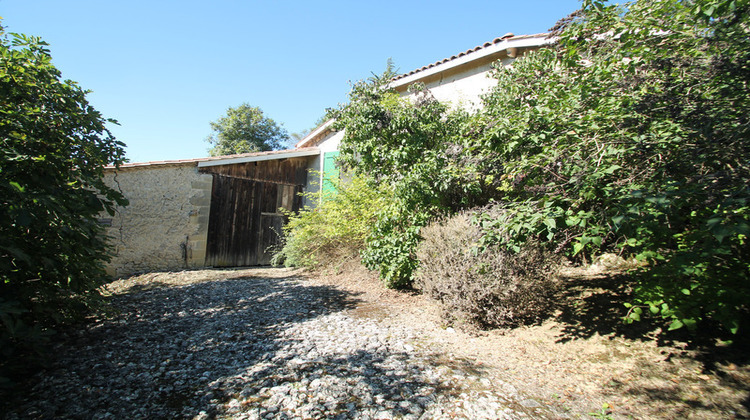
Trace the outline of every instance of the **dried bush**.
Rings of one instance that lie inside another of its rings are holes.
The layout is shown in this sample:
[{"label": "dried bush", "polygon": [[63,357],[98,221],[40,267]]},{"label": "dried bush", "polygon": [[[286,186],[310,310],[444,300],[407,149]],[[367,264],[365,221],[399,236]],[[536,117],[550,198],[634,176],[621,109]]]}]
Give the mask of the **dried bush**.
[{"label": "dried bush", "polygon": [[429,296],[444,304],[444,314],[451,321],[464,322],[481,328],[498,327],[511,327],[536,322],[551,309],[551,295],[559,286],[554,272],[558,262],[557,257],[536,244],[529,241],[518,253],[494,248],[481,252],[477,246],[480,236],[480,229],[471,223],[471,213],[460,213],[450,218],[432,223],[422,230],[423,240],[417,251],[420,266],[414,285]]}]

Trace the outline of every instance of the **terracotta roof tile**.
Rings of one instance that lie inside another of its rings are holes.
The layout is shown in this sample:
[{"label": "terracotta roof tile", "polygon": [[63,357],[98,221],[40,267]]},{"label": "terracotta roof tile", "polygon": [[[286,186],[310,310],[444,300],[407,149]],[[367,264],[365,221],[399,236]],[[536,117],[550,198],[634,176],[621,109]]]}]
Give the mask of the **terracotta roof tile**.
[{"label": "terracotta roof tile", "polygon": [[547,33],[528,35],[515,36],[513,33],[508,33],[500,37],[496,38],[483,44],[459,53],[448,58],[446,58],[424,66],[407,73],[402,74],[395,77],[391,80],[396,81],[415,74],[429,69],[467,55],[474,53],[483,49],[505,41],[511,39],[516,40],[532,38],[548,35]]}]

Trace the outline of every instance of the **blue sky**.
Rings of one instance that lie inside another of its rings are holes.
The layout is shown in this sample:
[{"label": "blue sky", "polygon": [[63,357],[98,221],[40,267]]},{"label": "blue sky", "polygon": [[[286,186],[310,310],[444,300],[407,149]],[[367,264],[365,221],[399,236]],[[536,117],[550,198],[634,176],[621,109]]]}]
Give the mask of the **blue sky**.
[{"label": "blue sky", "polygon": [[282,124],[291,133],[310,128],[326,109],[346,101],[349,83],[383,71],[390,56],[402,73],[410,71],[511,32],[517,35],[544,32],[579,6],[579,0],[474,1],[392,1],[362,2],[354,1],[146,0],[111,1],[103,0],[0,0],[0,15],[7,31],[39,36],[49,43],[55,65],[68,77],[90,91],[89,100],[105,117],[117,119],[121,125],[111,127],[115,136],[126,144],[127,157],[134,162],[205,157],[209,144],[204,140],[210,133],[209,123],[224,115],[227,108],[245,102],[261,108],[267,116]]}]

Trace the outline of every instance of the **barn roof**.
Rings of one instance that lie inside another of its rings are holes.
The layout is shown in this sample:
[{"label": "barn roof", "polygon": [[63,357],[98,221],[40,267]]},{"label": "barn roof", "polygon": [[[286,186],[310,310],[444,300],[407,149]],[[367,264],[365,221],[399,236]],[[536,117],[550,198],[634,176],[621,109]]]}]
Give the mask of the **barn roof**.
[{"label": "barn roof", "polygon": [[[318,147],[305,147],[285,150],[236,154],[230,155],[205,157],[189,159],[128,163],[120,165],[118,169],[166,166],[195,165],[201,167],[223,165],[281,159],[318,155],[320,153]],[[107,166],[106,169],[117,169],[113,166]]]}]

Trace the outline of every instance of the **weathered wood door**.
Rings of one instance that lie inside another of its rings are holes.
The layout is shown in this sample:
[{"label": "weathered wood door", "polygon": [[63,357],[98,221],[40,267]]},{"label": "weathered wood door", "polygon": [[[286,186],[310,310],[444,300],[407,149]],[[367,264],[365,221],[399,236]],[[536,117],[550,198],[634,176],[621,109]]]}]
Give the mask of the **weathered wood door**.
[{"label": "weathered wood door", "polygon": [[218,174],[214,173],[207,242],[206,265],[218,267],[265,265],[270,263],[272,248],[280,242],[284,217],[278,208],[283,208],[290,211],[298,211],[301,203],[300,186],[252,180]]}]

